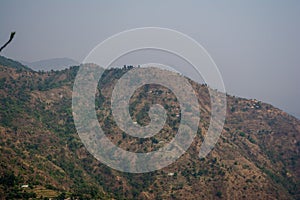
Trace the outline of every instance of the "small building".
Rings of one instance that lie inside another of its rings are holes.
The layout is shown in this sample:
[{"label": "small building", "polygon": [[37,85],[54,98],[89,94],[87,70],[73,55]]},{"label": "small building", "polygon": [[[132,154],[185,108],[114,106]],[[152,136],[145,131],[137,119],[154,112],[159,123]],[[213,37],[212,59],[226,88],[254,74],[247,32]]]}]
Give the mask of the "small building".
[{"label": "small building", "polygon": [[21,188],[28,188],[30,186],[26,184],[27,185],[22,185]]}]

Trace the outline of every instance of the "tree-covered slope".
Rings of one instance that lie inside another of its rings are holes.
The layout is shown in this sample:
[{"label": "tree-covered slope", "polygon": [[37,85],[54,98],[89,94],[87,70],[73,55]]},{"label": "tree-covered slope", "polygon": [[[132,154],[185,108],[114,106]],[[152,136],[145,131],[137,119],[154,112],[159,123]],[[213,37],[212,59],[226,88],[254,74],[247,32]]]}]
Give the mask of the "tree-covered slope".
[{"label": "tree-covered slope", "polygon": [[[300,173],[299,157],[300,143],[300,121],[273,106],[254,100],[249,100],[231,96],[227,96],[227,116],[225,125],[221,136],[213,151],[204,159],[199,159],[198,154],[203,138],[208,129],[210,116],[210,100],[207,86],[190,81],[199,98],[201,119],[196,139],[187,152],[174,163],[163,169],[151,173],[139,174],[124,173],[113,170],[95,159],[85,148],[78,136],[74,125],[71,107],[72,99],[72,88],[78,67],[72,67],[63,71],[39,72],[28,70],[16,62],[1,57],[0,70],[0,199],[33,198],[55,197],[59,198],[76,197],[84,199],[227,199],[300,199],[299,177]],[[127,72],[130,68],[108,70],[100,82],[95,104],[100,124],[112,142],[124,149],[135,152],[145,152],[156,149],[171,140],[176,133],[179,121],[176,117],[178,110],[178,104],[173,93],[166,88],[158,86],[142,87],[131,98],[130,112],[135,120],[142,124],[150,123],[147,112],[152,103],[159,103],[167,109],[168,119],[166,125],[157,136],[147,139],[142,139],[131,137],[118,128],[114,122],[109,106],[111,91],[117,79]]]}]

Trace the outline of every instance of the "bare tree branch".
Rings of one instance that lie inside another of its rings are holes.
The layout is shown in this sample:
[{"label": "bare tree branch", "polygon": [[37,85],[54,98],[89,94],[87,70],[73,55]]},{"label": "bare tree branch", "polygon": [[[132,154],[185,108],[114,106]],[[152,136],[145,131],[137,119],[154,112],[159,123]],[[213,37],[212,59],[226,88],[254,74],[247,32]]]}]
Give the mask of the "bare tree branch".
[{"label": "bare tree branch", "polygon": [[11,42],[14,37],[14,36],[16,32],[11,32],[11,34],[9,40],[0,48],[0,52]]}]

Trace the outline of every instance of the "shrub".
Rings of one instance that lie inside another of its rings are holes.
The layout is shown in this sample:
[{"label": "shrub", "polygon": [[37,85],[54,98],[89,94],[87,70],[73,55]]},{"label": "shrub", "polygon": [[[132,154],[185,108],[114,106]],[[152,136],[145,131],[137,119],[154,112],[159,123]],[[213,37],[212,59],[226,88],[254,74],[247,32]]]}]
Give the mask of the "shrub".
[{"label": "shrub", "polygon": [[216,196],[220,198],[222,197],[222,192],[221,191],[217,191]]}]

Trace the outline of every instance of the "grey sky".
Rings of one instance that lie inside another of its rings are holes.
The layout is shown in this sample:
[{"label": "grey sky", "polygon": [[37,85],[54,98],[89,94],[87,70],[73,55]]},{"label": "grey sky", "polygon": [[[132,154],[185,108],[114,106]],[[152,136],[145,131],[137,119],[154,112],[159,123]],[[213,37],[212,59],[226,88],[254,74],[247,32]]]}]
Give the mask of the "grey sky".
[{"label": "grey sky", "polygon": [[11,31],[17,31],[15,39],[3,52],[5,56],[19,60],[32,61],[57,57],[68,57],[80,61],[100,42],[112,35],[127,29],[148,26],[156,26],[174,29],[189,35],[203,45],[210,54],[220,69],[228,93],[239,96],[258,99],[272,104],[282,109],[300,117],[300,81],[299,77],[300,71],[300,19],[300,1],[213,1],[143,1],[58,1],[26,1],[2,0],[0,4],[0,39],[2,43],[7,40]]}]

